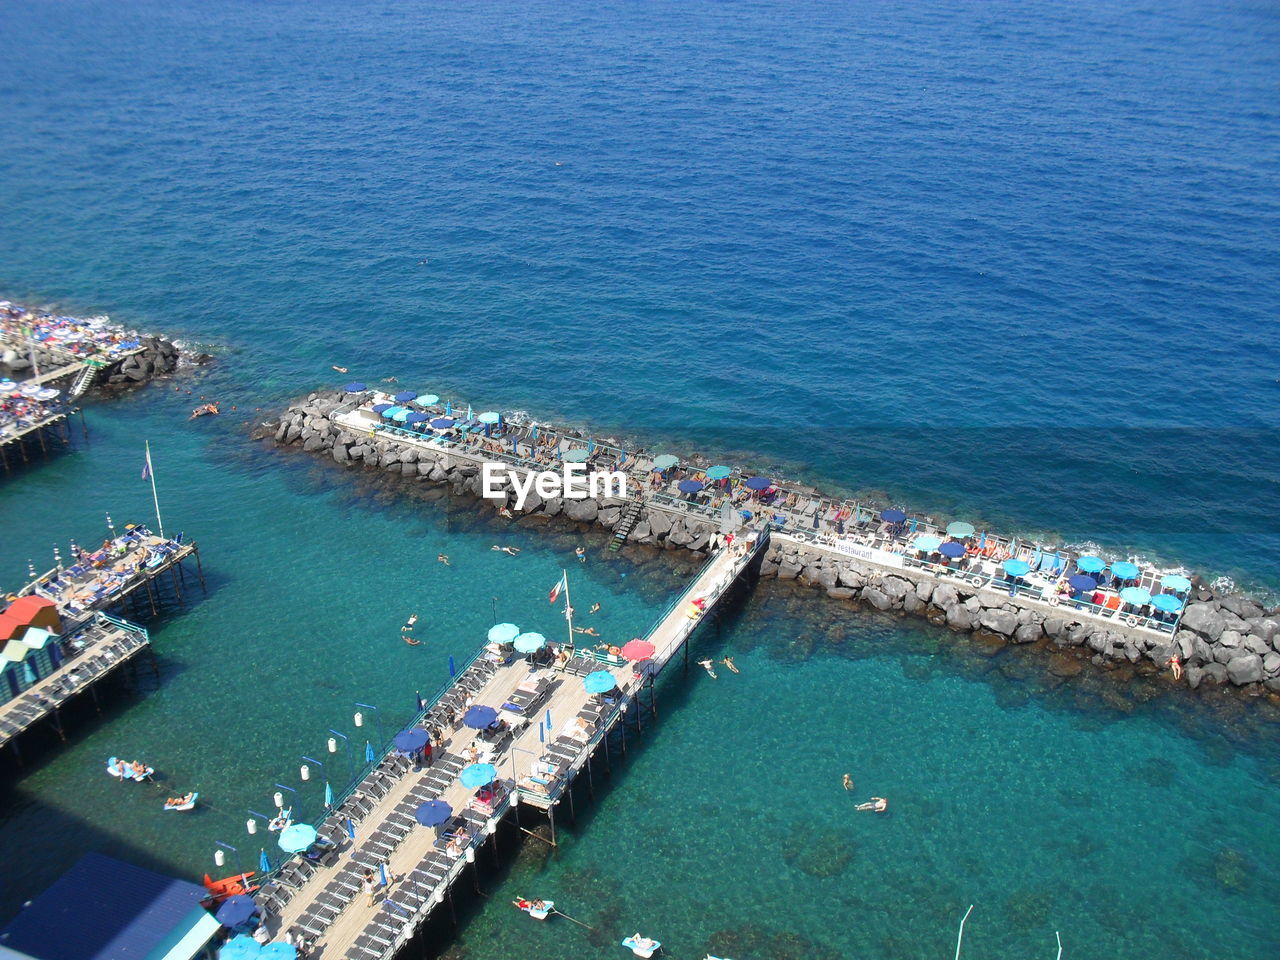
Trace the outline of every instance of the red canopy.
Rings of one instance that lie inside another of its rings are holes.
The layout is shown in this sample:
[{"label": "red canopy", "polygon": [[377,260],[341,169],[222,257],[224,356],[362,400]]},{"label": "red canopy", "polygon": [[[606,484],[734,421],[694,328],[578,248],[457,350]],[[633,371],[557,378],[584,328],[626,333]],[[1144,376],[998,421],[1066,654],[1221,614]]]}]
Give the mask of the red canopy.
[{"label": "red canopy", "polygon": [[652,657],[655,651],[654,645],[647,641],[637,639],[633,639],[625,644],[621,649],[621,656],[632,661],[639,661]]},{"label": "red canopy", "polygon": [[55,633],[61,632],[60,619],[56,605],[53,601],[40,596],[28,595],[14,600],[6,609],[3,615],[14,619],[25,626],[38,626]]}]

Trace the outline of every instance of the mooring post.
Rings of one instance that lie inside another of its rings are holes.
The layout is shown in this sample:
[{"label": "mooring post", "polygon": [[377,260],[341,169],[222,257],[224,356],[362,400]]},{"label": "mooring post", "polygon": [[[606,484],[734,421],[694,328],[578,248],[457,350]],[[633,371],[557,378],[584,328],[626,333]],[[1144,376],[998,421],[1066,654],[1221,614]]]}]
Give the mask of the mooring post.
[{"label": "mooring post", "polygon": [[207,589],[203,572],[198,546],[193,545],[193,552],[196,558],[198,578],[202,588],[203,593],[207,598]]}]

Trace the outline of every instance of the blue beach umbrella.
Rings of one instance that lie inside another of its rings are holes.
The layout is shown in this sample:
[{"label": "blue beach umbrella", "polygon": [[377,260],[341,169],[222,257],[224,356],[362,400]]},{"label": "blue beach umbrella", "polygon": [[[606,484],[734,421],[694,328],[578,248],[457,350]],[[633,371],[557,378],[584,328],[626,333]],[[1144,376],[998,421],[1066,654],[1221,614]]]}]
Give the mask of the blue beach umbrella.
[{"label": "blue beach umbrella", "polygon": [[679,461],[678,457],[669,454],[657,456],[653,462],[653,470],[660,471],[664,471],[677,465]]},{"label": "blue beach umbrella", "polygon": [[1027,574],[1030,570],[1030,565],[1027,561],[1016,559],[1006,560],[1003,565],[1004,572],[1010,576],[1019,577]]},{"label": "blue beach umbrella", "polygon": [[1111,565],[1112,573],[1118,578],[1124,580],[1132,579],[1138,577],[1140,572],[1138,567],[1131,562],[1119,561]]},{"label": "blue beach umbrella", "polygon": [[1068,583],[1071,588],[1078,591],[1086,592],[1096,589],[1098,584],[1096,579],[1085,574],[1077,574],[1072,576],[1068,579]]},{"label": "blue beach umbrella", "polygon": [[890,523],[901,523],[906,519],[906,515],[904,511],[896,508],[891,508],[882,511],[879,517],[883,520]]},{"label": "blue beach umbrella", "polygon": [[755,491],[761,491],[766,489],[772,485],[772,481],[768,478],[757,476],[753,476],[744,481],[744,486],[748,489]]},{"label": "blue beach umbrella", "polygon": [[433,405],[438,404],[440,399],[438,395],[430,394],[419,396],[417,402],[422,405]]},{"label": "blue beach umbrella", "polygon": [[419,423],[427,421],[429,418],[427,414],[419,411],[413,411],[408,413],[405,419],[405,423]]},{"label": "blue beach umbrella", "polygon": [[258,960],[297,960],[297,950],[294,945],[280,941],[269,943],[262,947],[258,955]]},{"label": "blue beach umbrella", "polygon": [[938,547],[938,552],[947,557],[952,558],[958,558],[964,555],[966,550],[963,544],[954,541],[950,541],[942,544]]},{"label": "blue beach umbrella", "polygon": [[606,670],[601,670],[589,674],[583,678],[584,689],[591,694],[600,694],[616,688],[616,681],[613,675]]},{"label": "blue beach umbrella", "polygon": [[376,761],[376,755],[371,743],[367,739],[366,743],[365,754],[365,763],[372,763]]},{"label": "blue beach umbrella", "polygon": [[702,482],[690,479],[679,481],[678,488],[681,493],[690,494],[696,493],[702,490],[705,486]]},{"label": "blue beach umbrella", "polygon": [[358,393],[366,390],[366,385],[362,382],[355,382],[347,384],[344,388],[344,391],[350,393]]},{"label": "blue beach umbrella", "polygon": [[295,822],[281,831],[278,842],[281,849],[289,853],[296,853],[307,850],[316,840],[317,836],[316,830],[309,824]]},{"label": "blue beach umbrella", "polygon": [[1076,563],[1077,569],[1086,574],[1093,573],[1098,573],[1102,571],[1106,568],[1106,563],[1101,558],[1091,555],[1083,555],[1077,558]]},{"label": "blue beach umbrella", "polygon": [[523,633],[516,637],[513,643],[515,651],[524,654],[529,654],[535,652],[540,649],[545,645],[546,641],[545,637],[539,633],[533,632],[528,633]]},{"label": "blue beach umbrella", "polygon": [[493,764],[485,763],[474,763],[464,767],[459,776],[459,781],[463,787],[470,789],[476,789],[492,782],[496,776],[496,769]]},{"label": "blue beach umbrella", "polygon": [[488,642],[492,643],[503,644],[512,642],[521,632],[517,625],[510,623],[500,623],[491,627],[488,631],[487,636]]},{"label": "blue beach umbrella", "polygon": [[562,453],[562,459],[567,462],[584,462],[588,459],[589,455],[585,448],[573,448]]},{"label": "blue beach umbrella", "polygon": [[403,407],[398,409],[397,409],[392,418],[394,421],[403,423],[407,421],[409,417],[415,415],[415,412]]},{"label": "blue beach umbrella", "polygon": [[497,712],[491,707],[483,705],[472,705],[463,716],[463,724],[469,728],[482,730],[492,725],[497,718]]},{"label": "blue beach umbrella", "polygon": [[421,825],[428,827],[433,827],[444,823],[452,817],[453,813],[451,807],[443,801],[437,799],[424,802],[417,807],[414,814],[416,821]]},{"label": "blue beach umbrella", "polygon": [[500,422],[501,418],[500,412],[492,411],[484,411],[476,418],[481,424],[494,425]]},{"label": "blue beach umbrella", "polygon": [[1151,595],[1147,590],[1137,587],[1126,587],[1120,591],[1120,597],[1125,603],[1140,606],[1150,603],[1152,599]]},{"label": "blue beach umbrella", "polygon": [[452,427],[455,425],[455,421],[451,418],[447,417],[441,417],[431,420],[431,427],[438,429],[447,429]]},{"label": "blue beach umbrella", "polygon": [[257,905],[252,897],[245,895],[234,895],[224,900],[215,914],[217,921],[223,926],[233,929],[248,921],[257,911]]},{"label": "blue beach umbrella", "polygon": [[381,404],[376,404],[371,408],[374,413],[381,414],[395,406],[389,403],[379,403]]},{"label": "blue beach umbrella", "polygon": [[931,535],[921,535],[915,538],[913,545],[914,549],[928,552],[936,550],[940,546],[941,541],[938,537]]},{"label": "blue beach umbrella", "polygon": [[1181,599],[1171,594],[1160,594],[1152,599],[1152,605],[1157,609],[1163,612],[1174,613],[1181,611],[1184,605]]},{"label": "blue beach umbrella", "polygon": [[413,753],[423,748],[429,740],[429,735],[422,727],[414,727],[397,733],[394,738],[394,743],[397,749],[405,753]]},{"label": "blue beach umbrella", "polygon": [[381,413],[382,416],[387,419],[392,419],[405,408],[397,405],[392,405],[385,408]]},{"label": "blue beach umbrella", "polygon": [[393,400],[398,403],[405,403],[413,400],[417,398],[417,393],[412,391],[403,391],[393,395]]},{"label": "blue beach umbrella", "polygon": [[957,539],[964,539],[974,534],[975,528],[971,523],[960,521],[949,523],[946,529],[947,535]]},{"label": "blue beach umbrella", "polygon": [[260,944],[250,936],[242,934],[230,940],[219,949],[219,960],[255,960],[259,955],[262,949]]},{"label": "blue beach umbrella", "polygon": [[1171,574],[1162,578],[1161,585],[1167,589],[1170,589],[1180,593],[1189,591],[1191,587],[1191,583],[1189,579],[1181,575]]},{"label": "blue beach umbrella", "polygon": [[710,480],[720,480],[727,479],[731,473],[731,468],[723,465],[716,465],[708,469],[705,473],[706,477]]},{"label": "blue beach umbrella", "polygon": [[264,848],[260,848],[259,871],[263,873],[267,873],[270,872],[271,868],[270,860]]}]

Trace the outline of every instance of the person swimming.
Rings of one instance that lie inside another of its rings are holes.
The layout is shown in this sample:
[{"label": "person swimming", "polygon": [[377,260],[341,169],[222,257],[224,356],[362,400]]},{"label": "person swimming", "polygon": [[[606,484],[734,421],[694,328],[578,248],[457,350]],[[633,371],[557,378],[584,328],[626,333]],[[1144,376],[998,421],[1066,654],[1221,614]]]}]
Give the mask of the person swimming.
[{"label": "person swimming", "polygon": [[713,662],[710,658],[698,661],[699,665],[702,665],[711,678],[716,679],[717,675],[714,669]]},{"label": "person swimming", "polygon": [[720,661],[727,669],[736,674],[740,672],[734,663],[731,657],[725,657]]},{"label": "person swimming", "polygon": [[887,800],[883,798],[872,797],[870,801],[857,805],[855,809],[861,811],[868,811],[880,813],[885,812],[887,808]]},{"label": "person swimming", "polygon": [[575,548],[575,555],[579,562],[586,562],[585,550],[583,547],[579,546]]},{"label": "person swimming", "polygon": [[412,632],[418,620],[418,615],[415,613],[410,616],[406,622],[401,628],[402,632]]},{"label": "person swimming", "polygon": [[345,374],[349,372],[347,367],[344,366],[332,365],[331,369],[332,369],[340,373]]},{"label": "person swimming", "polygon": [[854,783],[849,773],[845,773],[842,778],[842,782],[844,790],[849,791],[853,790],[854,786]]},{"label": "person swimming", "polygon": [[493,551],[503,552],[514,557],[520,553],[520,548],[509,546],[502,546],[494,544],[490,549]]},{"label": "person swimming", "polygon": [[439,562],[445,565],[450,565],[449,557],[445,553],[440,553],[437,558],[438,562]]}]

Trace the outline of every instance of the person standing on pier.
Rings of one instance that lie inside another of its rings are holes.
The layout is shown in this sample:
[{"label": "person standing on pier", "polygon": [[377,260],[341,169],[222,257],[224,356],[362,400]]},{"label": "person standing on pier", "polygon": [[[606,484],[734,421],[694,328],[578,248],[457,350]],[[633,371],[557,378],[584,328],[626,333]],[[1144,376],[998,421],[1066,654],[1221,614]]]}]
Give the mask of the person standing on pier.
[{"label": "person standing on pier", "polygon": [[372,869],[366,869],[362,879],[362,889],[367,894],[368,900],[368,905],[371,909],[374,905],[377,886],[375,875]]}]

